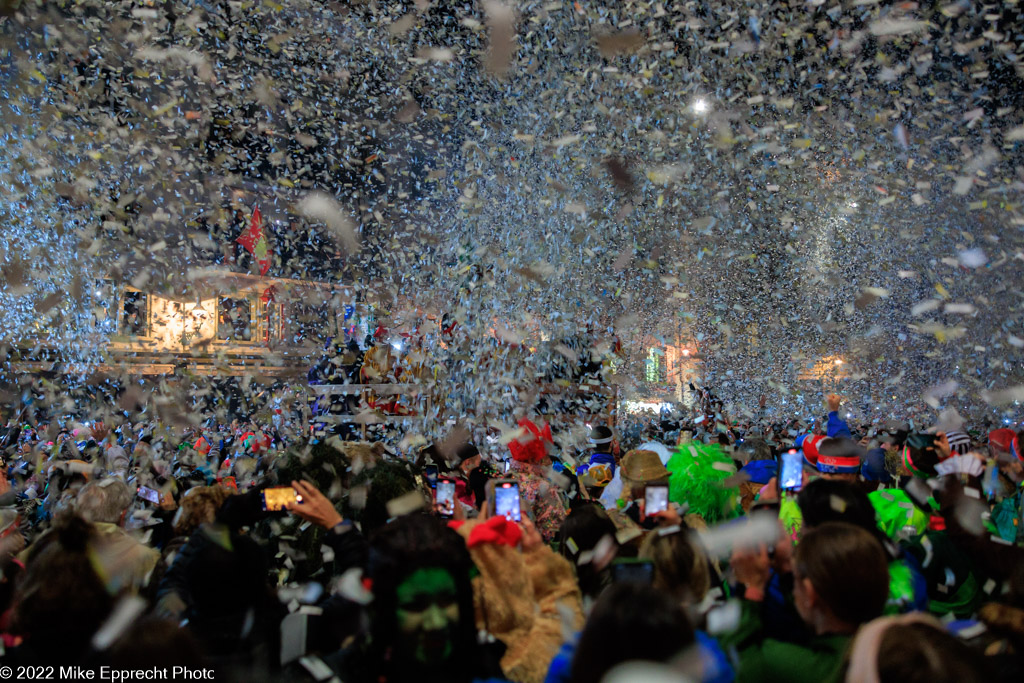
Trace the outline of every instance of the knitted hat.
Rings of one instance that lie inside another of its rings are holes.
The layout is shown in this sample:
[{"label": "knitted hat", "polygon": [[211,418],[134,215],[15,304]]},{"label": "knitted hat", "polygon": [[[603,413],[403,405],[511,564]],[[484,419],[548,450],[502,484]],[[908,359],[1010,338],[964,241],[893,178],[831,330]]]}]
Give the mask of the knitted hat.
[{"label": "knitted hat", "polygon": [[621,467],[622,477],[633,483],[646,484],[669,478],[669,472],[656,452],[648,450],[631,450],[623,457]]},{"label": "knitted hat", "polygon": [[525,433],[508,444],[511,455],[517,462],[538,463],[547,456],[547,444],[553,444],[550,426],[545,423],[543,430],[527,418],[523,418],[518,421],[518,425],[523,428]]},{"label": "knitted hat", "polygon": [[794,447],[798,448],[802,448],[806,462],[812,466],[817,466],[819,455],[819,444],[827,438],[823,435],[805,434],[797,437],[794,441]]},{"label": "knitted hat", "polygon": [[1003,451],[1010,452],[1012,447],[1013,440],[1016,435],[1010,428],[1002,428],[992,431],[989,435],[989,444],[994,445]]},{"label": "knitted hat", "polygon": [[610,444],[613,439],[613,433],[609,427],[602,425],[598,425],[591,429],[589,441],[596,446]]},{"label": "knitted hat", "polygon": [[819,472],[834,474],[855,474],[859,472],[861,465],[860,453],[856,443],[849,439],[828,438],[820,440],[818,447],[818,453],[816,465]]},{"label": "knitted hat", "polygon": [[971,448],[971,438],[963,431],[954,430],[946,433],[947,438],[953,454],[965,454],[969,452]]}]

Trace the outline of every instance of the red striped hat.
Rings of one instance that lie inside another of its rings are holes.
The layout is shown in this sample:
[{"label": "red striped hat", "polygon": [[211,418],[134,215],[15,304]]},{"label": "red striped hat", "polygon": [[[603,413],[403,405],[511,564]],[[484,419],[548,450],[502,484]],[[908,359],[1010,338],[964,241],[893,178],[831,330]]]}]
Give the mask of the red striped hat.
[{"label": "red striped hat", "polygon": [[802,448],[806,462],[812,466],[817,466],[819,456],[819,452],[818,448],[820,444],[826,437],[822,435],[807,434],[797,437],[794,441],[794,446],[798,448]]},{"label": "red striped hat", "polygon": [[852,445],[848,440],[834,439],[823,439],[817,445],[819,452],[816,466],[819,472],[830,474],[858,474],[862,465],[860,455],[853,449],[846,447],[848,443]]}]

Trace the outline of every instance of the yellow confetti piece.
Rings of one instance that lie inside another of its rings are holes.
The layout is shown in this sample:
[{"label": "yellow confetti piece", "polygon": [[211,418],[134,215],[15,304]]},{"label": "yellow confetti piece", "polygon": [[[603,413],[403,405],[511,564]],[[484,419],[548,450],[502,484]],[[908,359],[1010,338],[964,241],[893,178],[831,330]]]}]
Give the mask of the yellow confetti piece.
[{"label": "yellow confetti piece", "polygon": [[949,299],[950,295],[948,291],[941,283],[937,283],[935,286],[936,291],[945,299]]},{"label": "yellow confetti piece", "polygon": [[801,138],[793,140],[792,146],[797,149],[806,149],[810,147],[813,143],[812,139],[806,138]]},{"label": "yellow confetti piece", "polygon": [[295,187],[294,183],[286,178],[279,178],[278,181],[279,184],[289,188],[293,188]]}]

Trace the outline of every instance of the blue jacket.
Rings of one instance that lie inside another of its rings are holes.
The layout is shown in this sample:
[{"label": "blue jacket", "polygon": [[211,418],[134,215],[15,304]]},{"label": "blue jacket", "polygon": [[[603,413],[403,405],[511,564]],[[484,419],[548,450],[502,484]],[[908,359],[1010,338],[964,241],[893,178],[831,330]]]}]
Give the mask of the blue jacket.
[{"label": "blue jacket", "polygon": [[612,475],[614,475],[616,467],[615,459],[613,455],[609,453],[602,453],[596,452],[591,455],[589,462],[589,465],[601,464],[608,465],[611,471]]},{"label": "blue jacket", "polygon": [[768,483],[772,478],[777,476],[778,470],[778,465],[776,461],[772,460],[756,460],[750,462],[739,471],[747,474],[751,482],[763,485]]},{"label": "blue jacket", "polygon": [[846,422],[839,417],[837,412],[833,411],[828,414],[827,431],[827,436],[831,438],[852,438],[852,435]]}]

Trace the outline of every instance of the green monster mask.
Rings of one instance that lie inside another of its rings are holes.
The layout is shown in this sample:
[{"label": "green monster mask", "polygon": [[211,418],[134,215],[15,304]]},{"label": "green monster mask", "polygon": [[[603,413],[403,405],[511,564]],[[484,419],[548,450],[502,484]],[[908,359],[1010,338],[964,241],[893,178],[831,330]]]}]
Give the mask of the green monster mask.
[{"label": "green monster mask", "polygon": [[453,652],[453,632],[459,621],[459,610],[455,580],[447,570],[435,566],[415,571],[399,584],[396,593],[398,626],[402,636],[400,648],[419,664],[436,665],[446,662]]}]

